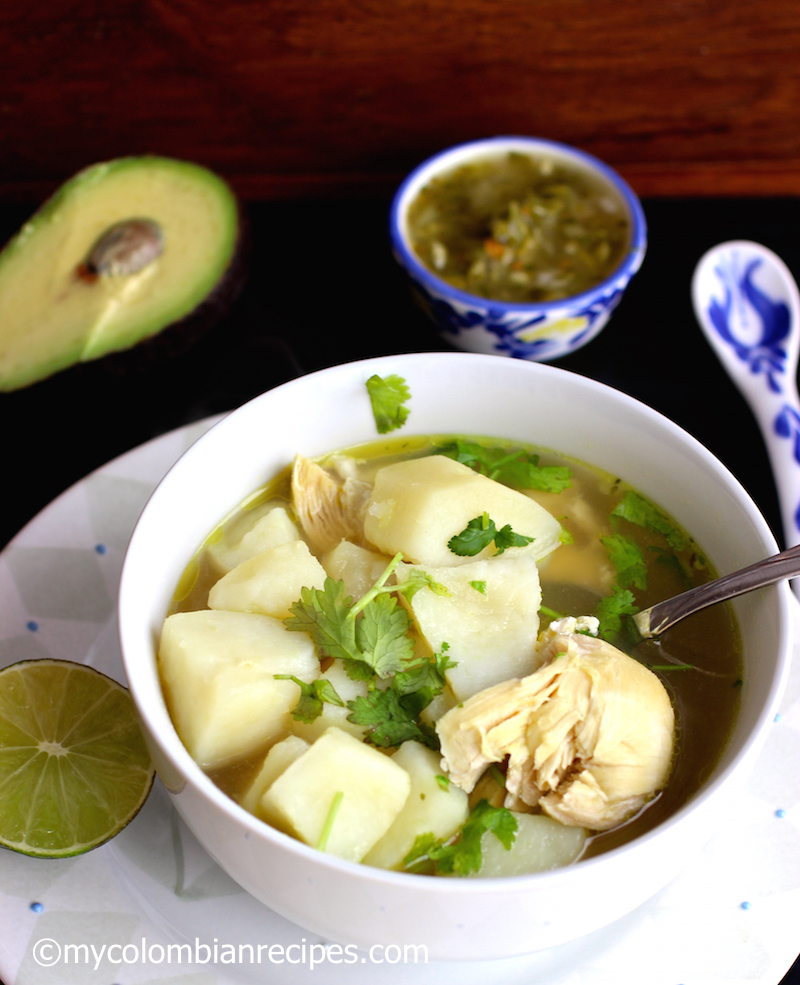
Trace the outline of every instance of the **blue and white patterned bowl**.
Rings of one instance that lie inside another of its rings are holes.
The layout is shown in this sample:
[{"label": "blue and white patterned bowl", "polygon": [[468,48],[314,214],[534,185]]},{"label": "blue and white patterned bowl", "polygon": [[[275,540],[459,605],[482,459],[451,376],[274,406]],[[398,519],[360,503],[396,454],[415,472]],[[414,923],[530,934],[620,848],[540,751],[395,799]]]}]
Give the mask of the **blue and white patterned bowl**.
[{"label": "blue and white patterned bowl", "polygon": [[[408,274],[413,292],[444,338],[459,349],[537,361],[548,361],[565,355],[584,345],[599,333],[608,320],[632,277],[640,267],[646,250],[646,222],[640,202],[630,187],[615,171],[593,156],[570,146],[545,139],[516,136],[500,136],[457,145],[430,158],[409,174],[396,192],[390,211],[390,238],[395,258]],[[408,209],[420,190],[434,177],[471,161],[503,155],[511,150],[537,157],[544,154],[592,172],[611,187],[626,205],[631,228],[629,251],[612,275],[589,290],[566,299],[551,302],[511,303],[492,300],[462,291],[439,278],[422,263],[410,244],[407,222]]]}]

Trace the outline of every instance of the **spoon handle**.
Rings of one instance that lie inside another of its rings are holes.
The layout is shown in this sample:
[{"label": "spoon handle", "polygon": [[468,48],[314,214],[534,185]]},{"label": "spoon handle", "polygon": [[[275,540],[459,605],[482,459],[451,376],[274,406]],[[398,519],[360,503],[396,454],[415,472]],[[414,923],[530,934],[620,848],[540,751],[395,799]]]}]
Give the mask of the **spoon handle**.
[{"label": "spoon handle", "polygon": [[638,613],[633,620],[640,634],[645,639],[660,635],[680,620],[706,607],[735,597],[748,592],[800,574],[800,544],[756,563],[747,567],[692,589],[682,594],[659,603]]},{"label": "spoon handle", "polygon": [[730,377],[750,406],[763,435],[778,492],[785,546],[800,544],[800,402],[795,381],[800,340],[800,296],[792,274],[778,256],[760,244],[747,241],[732,241],[720,244],[707,252],[698,263],[692,283],[692,296],[697,319],[708,341]]},{"label": "spoon handle", "polygon": [[787,384],[780,406],[775,406],[771,415],[767,417],[764,412],[755,414],[764,438],[776,485],[781,514],[784,544],[789,545],[800,544],[800,401],[795,386]]}]

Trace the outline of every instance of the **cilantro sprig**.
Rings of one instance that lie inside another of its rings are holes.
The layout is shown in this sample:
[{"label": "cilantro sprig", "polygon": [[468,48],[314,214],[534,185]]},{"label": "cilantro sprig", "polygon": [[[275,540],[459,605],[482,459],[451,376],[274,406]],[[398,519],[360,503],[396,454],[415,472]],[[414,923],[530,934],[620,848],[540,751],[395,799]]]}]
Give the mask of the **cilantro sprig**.
[{"label": "cilantro sprig", "polygon": [[560,492],[572,485],[571,470],[563,466],[541,466],[539,456],[521,449],[509,452],[507,448],[485,445],[460,439],[435,448],[435,453],[444,455],[462,463],[484,475],[517,489],[530,489],[552,492]]},{"label": "cilantro sprig", "polygon": [[448,547],[450,551],[459,556],[475,556],[494,541],[495,547],[495,555],[501,555],[507,548],[525,546],[532,542],[535,538],[515,533],[508,523],[498,530],[494,522],[485,511],[483,514],[470,521],[465,529],[448,541]]},{"label": "cilantro sprig", "polygon": [[[449,590],[420,569],[412,568],[406,581],[398,585],[386,584],[403,556],[398,553],[369,591],[356,603],[346,595],[343,582],[327,577],[322,589],[303,588],[300,600],[291,607],[291,615],[284,623],[289,630],[307,632],[314,643],[321,658],[329,657],[341,660],[349,678],[368,683],[368,693],[347,702],[348,720],[366,728],[365,740],[380,747],[395,747],[412,738],[435,750],[439,748],[438,738],[432,726],[418,720],[421,712],[446,685],[445,671],[456,664],[447,657],[448,644],[443,644],[441,653],[430,659],[416,655],[413,639],[410,635],[411,619],[404,607],[398,604],[397,595],[411,596],[424,588],[440,594],[450,594]],[[321,679],[308,684],[291,677],[301,688],[301,697],[293,713],[296,720],[313,722],[322,712],[324,703],[345,705],[330,683]]]},{"label": "cilantro sprig", "polygon": [[396,375],[390,375],[385,378],[374,375],[367,380],[366,384],[371,402],[377,430],[381,434],[388,433],[403,426],[408,416],[410,410],[404,404],[409,400],[411,395],[404,379]]},{"label": "cilantro sprig", "polygon": [[621,534],[614,534],[600,538],[610,560],[616,571],[616,575],[611,594],[600,601],[595,614],[599,620],[598,635],[609,642],[613,640],[622,632],[624,616],[635,615],[639,610],[636,600],[631,588],[645,590],[647,586],[647,566],[641,550],[636,542]]},{"label": "cilantro sprig", "polygon": [[419,721],[419,715],[444,688],[446,683],[445,674],[446,670],[457,665],[447,657],[448,645],[444,642],[441,654],[437,654],[431,659],[423,659],[406,670],[396,673],[387,689],[372,687],[366,696],[361,696],[348,702],[347,706],[352,711],[347,720],[367,728],[366,739],[371,744],[382,747],[395,747],[410,739],[415,740],[438,752],[439,740],[434,729],[426,723]]},{"label": "cilantro sprig", "polygon": [[394,594],[403,586],[387,586],[386,582],[402,558],[399,553],[392,560],[374,586],[356,603],[345,593],[344,584],[329,577],[325,579],[323,589],[303,588],[300,600],[291,606],[291,616],[284,622],[289,630],[308,632],[320,655],[342,659],[348,675],[355,680],[370,680],[374,675],[386,679],[414,662],[414,644],[408,633],[412,622],[405,609],[398,604]]},{"label": "cilantro sprig", "polygon": [[456,838],[443,842],[430,832],[419,835],[404,861],[405,871],[422,873],[467,875],[480,870],[483,861],[482,850],[482,838],[487,831],[491,831],[508,851],[515,840],[518,824],[511,811],[504,807],[493,807],[484,798],[475,807]]},{"label": "cilantro sprig", "polygon": [[[632,589],[647,590],[647,565],[642,550],[635,541],[621,533],[615,533],[600,539],[615,570],[616,575],[611,594],[600,601],[596,614],[600,621],[599,635],[606,640],[612,640],[622,631],[624,617],[636,614],[639,609]],[[683,566],[674,552],[687,550],[689,542],[681,529],[652,503],[635,491],[628,490],[611,512],[611,519],[622,519],[651,532],[663,536],[670,550],[651,546],[647,549],[658,552],[660,562],[673,564],[681,574]]]}]

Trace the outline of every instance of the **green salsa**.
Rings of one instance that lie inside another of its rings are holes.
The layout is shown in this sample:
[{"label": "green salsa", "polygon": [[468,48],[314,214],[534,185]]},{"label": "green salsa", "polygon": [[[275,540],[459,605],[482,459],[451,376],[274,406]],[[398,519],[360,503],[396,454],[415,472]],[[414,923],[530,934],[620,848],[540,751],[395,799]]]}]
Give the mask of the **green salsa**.
[{"label": "green salsa", "polygon": [[630,224],[626,207],[614,190],[587,171],[547,156],[534,157],[511,151],[506,156],[468,163],[431,180],[419,193],[409,208],[408,223],[411,243],[420,260],[436,275],[461,290],[494,300],[516,303],[555,301],[577,295],[606,279],[622,261],[630,242]]}]

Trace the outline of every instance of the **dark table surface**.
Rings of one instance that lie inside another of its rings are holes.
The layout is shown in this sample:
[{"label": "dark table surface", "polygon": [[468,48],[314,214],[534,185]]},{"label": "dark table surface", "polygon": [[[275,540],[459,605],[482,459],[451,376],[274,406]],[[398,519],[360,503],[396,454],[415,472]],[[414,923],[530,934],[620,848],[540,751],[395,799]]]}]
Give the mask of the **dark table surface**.
[{"label": "dark table surface", "polygon": [[[235,407],[263,391],[296,376],[345,361],[391,353],[448,349],[413,303],[389,251],[386,229],[387,200],[256,203],[248,206],[252,236],[249,278],[229,314],[186,352],[123,375],[109,372],[101,363],[70,371],[16,393],[0,394],[0,421],[5,461],[3,507],[0,516],[0,546],[4,544],[47,503],[93,469],[148,440],[174,428]],[[646,260],[606,328],[592,343],[554,364],[601,381],[642,400],[680,424],[713,451],[751,493],[781,542],[778,504],[764,444],[749,409],[716,360],[695,323],[688,293],[692,272],[700,256],[715,243],[730,239],[755,239],[777,252],[800,279],[800,199],[645,200],[644,204],[650,233]],[[0,242],[11,235],[33,211],[33,205],[0,207]],[[800,985],[800,959],[784,982]]]}]

